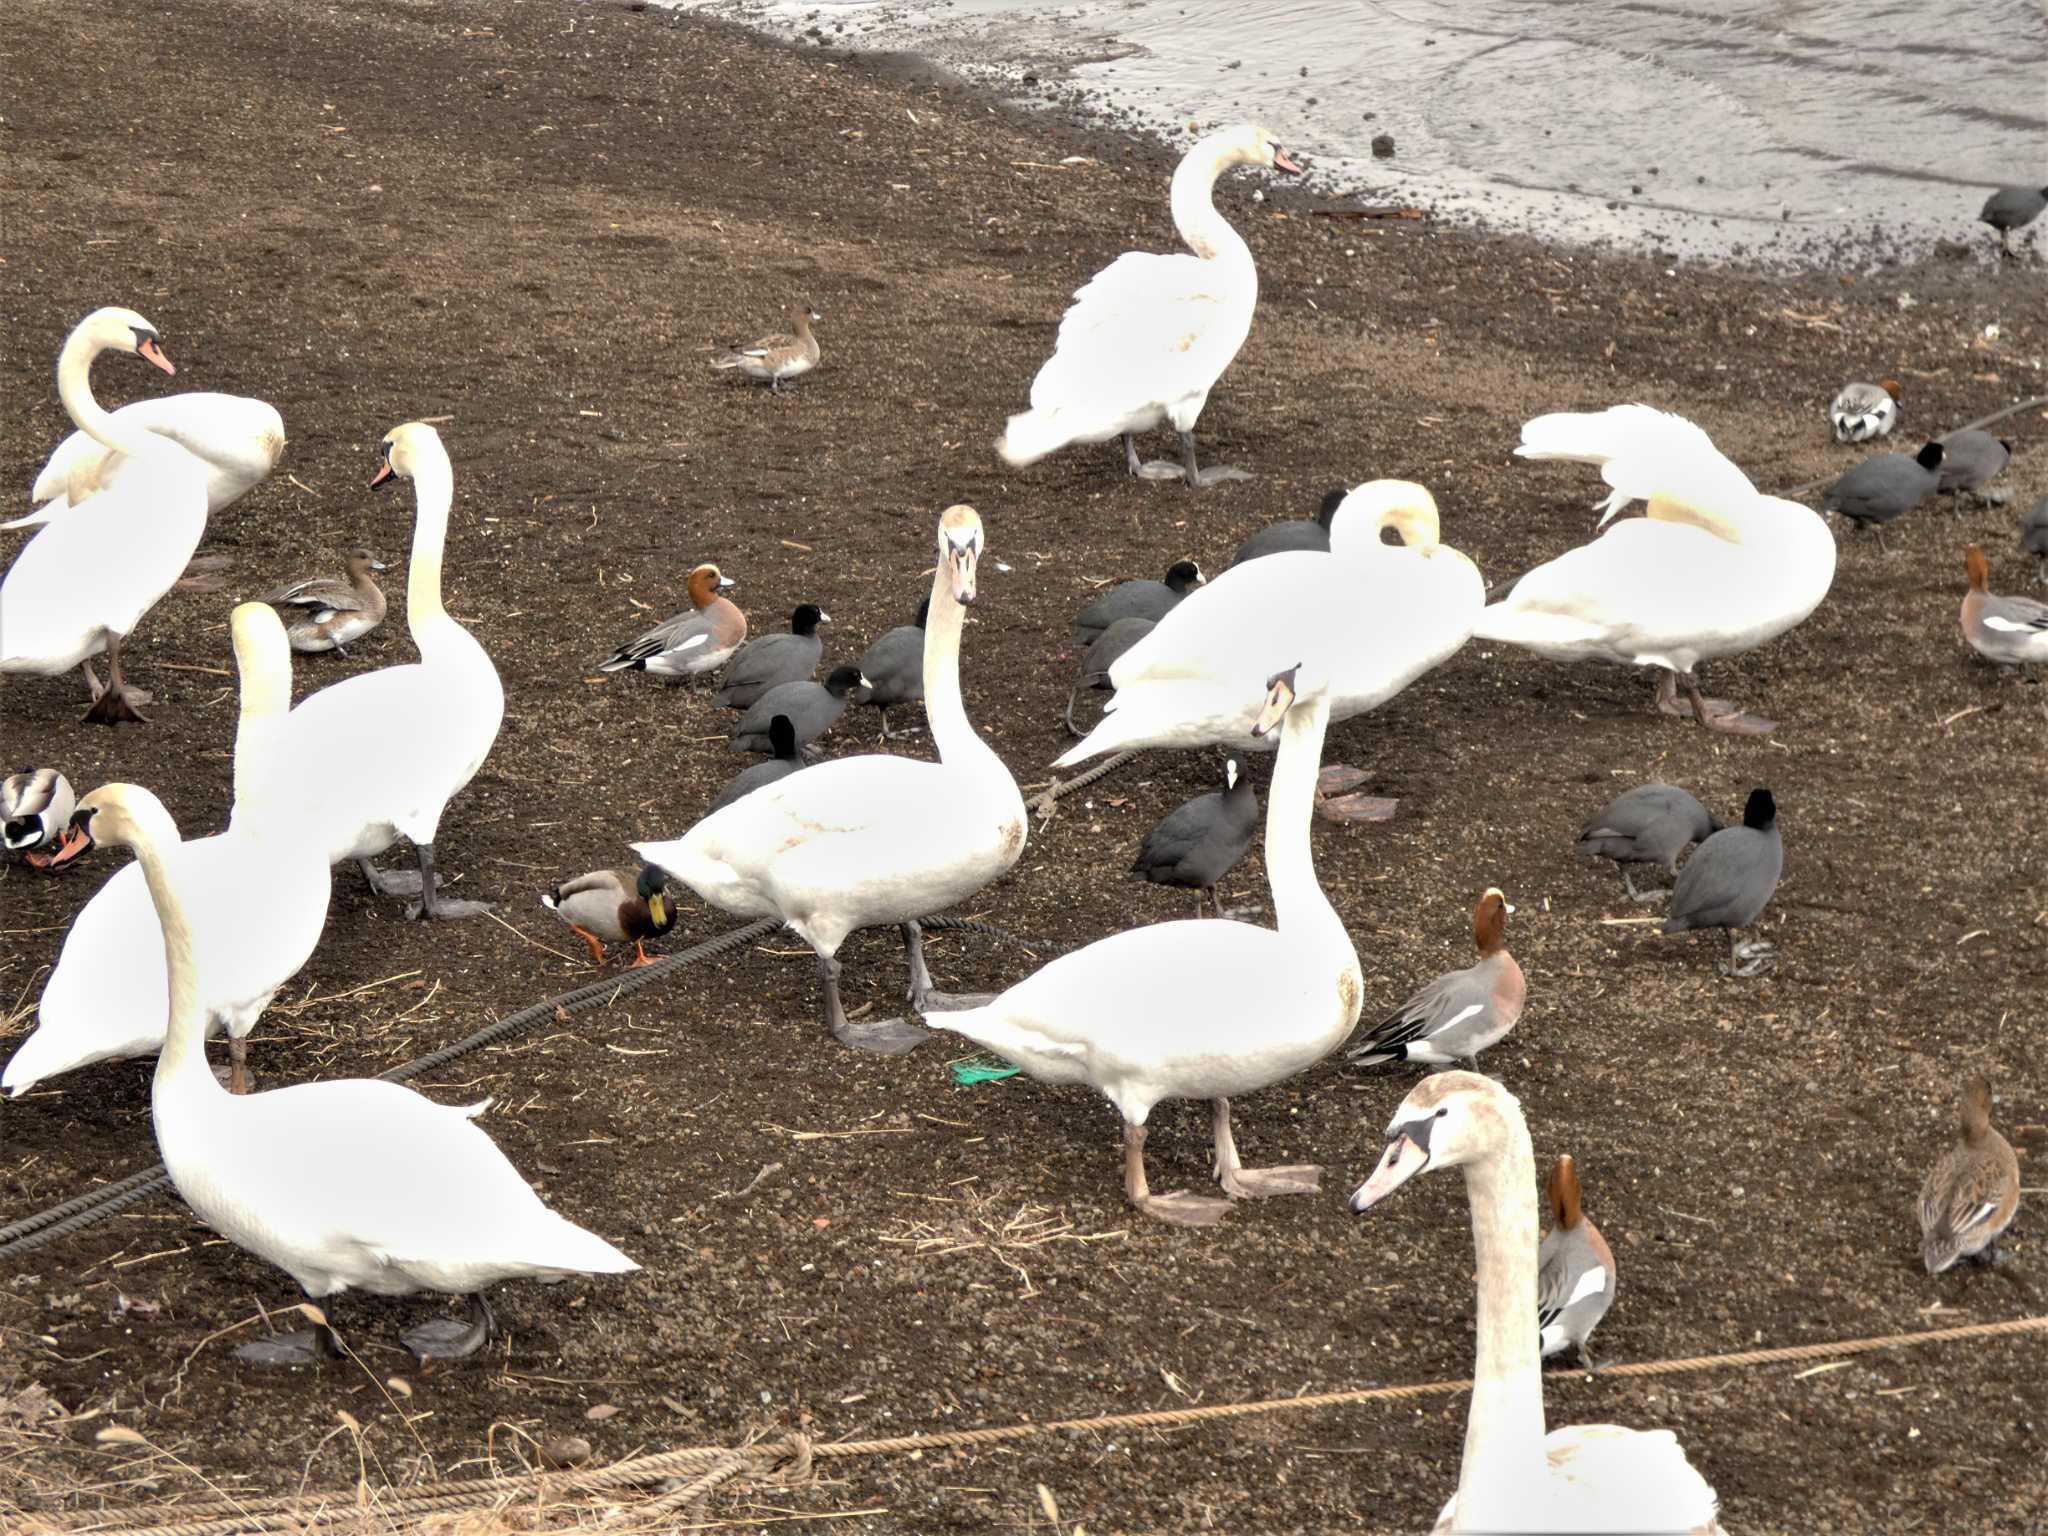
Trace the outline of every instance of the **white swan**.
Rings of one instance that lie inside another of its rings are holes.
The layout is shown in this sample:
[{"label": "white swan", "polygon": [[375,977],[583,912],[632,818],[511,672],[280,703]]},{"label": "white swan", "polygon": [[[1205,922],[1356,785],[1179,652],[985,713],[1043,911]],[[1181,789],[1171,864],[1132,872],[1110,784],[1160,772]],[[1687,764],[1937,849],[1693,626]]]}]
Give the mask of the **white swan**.
[{"label": "white swan", "polygon": [[1106,1095],[1123,1116],[1126,1196],[1151,1216],[1183,1224],[1214,1223],[1230,1203],[1182,1193],[1151,1195],[1143,1158],[1148,1113],[1163,1098],[1212,1100],[1216,1179],[1232,1197],[1314,1192],[1320,1171],[1311,1165],[1248,1171],[1239,1164],[1230,1126],[1229,1097],[1271,1085],[1308,1068],[1348,1036],[1361,1012],[1361,974],[1350,938],[1315,877],[1310,832],[1319,760],[1330,709],[1327,682],[1303,680],[1292,666],[1271,679],[1256,726],[1263,734],[1279,728],[1280,741],[1268,800],[1265,853],[1277,925],[1271,930],[1231,921],[1174,921],[1119,933],[1055,960],[984,1007],[935,1016],[934,1022],[1014,1061],[1040,1082],[1090,1084]]},{"label": "white swan", "polygon": [[[1598,464],[1613,492],[1603,504],[1602,527],[1634,499],[1646,502],[1646,516],[1617,523],[1598,538],[1526,573],[1503,600],[1485,608],[1473,635],[1514,644],[1556,661],[1596,659],[1661,668],[1656,706],[1669,715],[1693,714],[1703,725],[1747,733],[1769,731],[1772,723],[1702,697],[1693,670],[1700,661],[1743,653],[1795,627],[1814,611],[1829,591],[1836,562],[1835,538],[1821,517],[1800,504],[1761,494],[1694,423],[1647,406],[1623,404],[1599,413],[1552,413],[1524,423],[1519,456]],[[1689,704],[1677,701],[1681,684]]]},{"label": "white swan", "polygon": [[[1271,748],[1254,730],[1267,677],[1309,655],[1328,671],[1331,718],[1341,721],[1378,707],[1463,646],[1484,603],[1484,585],[1470,558],[1440,541],[1437,505],[1426,488],[1408,481],[1377,480],[1353,489],[1332,518],[1330,552],[1287,551],[1235,566],[1184,599],[1110,668],[1115,695],[1098,725],[1055,764],[1066,767],[1103,752],[1138,747]],[[1397,549],[1378,542],[1382,528],[1398,529],[1405,543]]]},{"label": "white swan", "polygon": [[[308,1083],[240,1097],[225,1093],[204,1065],[206,958],[187,916],[188,894],[172,857],[177,831],[156,797],[133,785],[109,785],[84,797],[73,820],[95,841],[133,847],[160,919],[169,985],[169,1026],[152,1085],[153,1122],[163,1162],[177,1190],[201,1219],[232,1242],[289,1272],[309,1296],[320,1299],[354,1287],[386,1296],[433,1290],[473,1297],[473,1321],[439,1320],[408,1332],[405,1342],[421,1357],[459,1358],[483,1346],[494,1326],[481,1290],[504,1279],[627,1272],[638,1266],[610,1244],[550,1211],[473,1119],[490,1101],[460,1108],[441,1105],[397,1083],[360,1079]],[[312,1334],[245,1346],[237,1354],[266,1363],[297,1363],[340,1352],[330,1326]]]},{"label": "white swan", "polygon": [[842,1042],[885,1055],[909,1051],[929,1036],[909,1020],[848,1022],[839,1000],[837,949],[856,928],[901,924],[909,956],[911,1003],[920,1012],[942,1003],[930,984],[916,919],[964,899],[1013,867],[1025,846],[1026,814],[1011,772],[968,721],[961,695],[958,660],[965,606],[975,601],[977,563],[984,553],[982,521],[971,507],[956,504],[942,514],[923,656],[924,696],[937,764],[886,755],[860,755],[827,761],[758,789],[705,818],[680,840],[632,844],[644,861],[665,868],[711,904],[731,913],[781,918],[818,953],[823,980],[825,1023]]},{"label": "white swan", "polygon": [[[504,713],[503,686],[487,652],[442,606],[442,569],[453,490],[452,465],[433,426],[411,422],[393,429],[384,439],[384,459],[371,485],[400,475],[414,481],[417,508],[408,584],[407,622],[422,661],[357,675],[313,694],[290,713],[281,749],[302,805],[334,863],[353,858],[375,892],[390,895],[419,894],[407,917],[454,918],[483,913],[489,904],[438,896],[433,844],[446,803],[473,778],[494,745]],[[404,836],[416,846],[418,873],[380,871],[368,862]]]},{"label": "white swan", "polygon": [[1545,1433],[1537,1303],[1538,1218],[1532,1145],[1519,1104],[1505,1089],[1484,1076],[1454,1070],[1429,1077],[1405,1098],[1388,1125],[1389,1146],[1373,1175],[1352,1195],[1351,1208],[1362,1215],[1420,1171],[1463,1167],[1477,1258],[1477,1361],[1457,1493],[1441,1511],[1435,1531],[1719,1534],[1716,1496],[1669,1431],[1639,1431],[1611,1425],[1578,1425]]},{"label": "white swan", "polygon": [[[204,531],[207,514],[204,465],[169,440],[121,425],[97,405],[90,390],[88,371],[98,354],[111,349],[139,355],[168,372],[174,371],[150,322],[131,310],[110,307],[94,311],[74,328],[60,353],[57,370],[59,395],[74,423],[101,447],[126,456],[120,472],[77,510],[43,528],[21,549],[0,585],[0,671],[50,676],[80,665],[94,701],[85,719],[102,724],[146,721],[136,707],[149,696],[124,685],[120,649],[134,626],[181,577]],[[109,683],[102,689],[89,660],[104,650],[109,655]]]},{"label": "white swan", "polygon": [[[230,623],[242,690],[234,763],[234,808],[227,832],[170,846],[164,853],[183,889],[201,967],[200,1001],[207,1031],[228,1034],[235,1093],[246,1090],[245,1039],[277,991],[301,969],[318,944],[327,913],[331,878],[324,847],[308,839],[276,794],[277,748],[291,693],[290,655],[281,621],[269,606],[252,602],[236,608]],[[150,1054],[162,1047],[169,998],[160,925],[141,869],[133,863],[116,871],[74,919],[38,1004],[38,1026],[8,1061],[0,1087],[16,1096],[49,1077],[96,1061]]]},{"label": "white swan", "polygon": [[[280,413],[266,401],[214,392],[188,392],[134,402],[111,412],[111,419],[123,433],[149,431],[182,447],[205,465],[208,515],[221,511],[271,475],[287,442]],[[115,480],[121,460],[81,429],[64,439],[33,483],[30,500],[35,512],[0,524],[2,530],[47,524]]]},{"label": "white swan", "polygon": [[[1213,184],[1226,169],[1249,164],[1300,175],[1301,169],[1257,125],[1239,124],[1208,135],[1190,148],[1171,178],[1171,209],[1176,228],[1193,255],[1126,252],[1079,289],[1061,324],[1054,352],[1033,379],[1030,410],[1011,417],[996,449],[1013,466],[1025,466],[1071,443],[1102,443],[1121,435],[1128,473],[1154,479],[1185,477],[1191,487],[1249,477],[1243,470],[1197,464],[1192,430],[1210,392],[1250,333],[1259,284],[1251,249],[1214,207]],[[1180,435],[1183,463],[1139,462],[1132,434],[1169,423]]]}]

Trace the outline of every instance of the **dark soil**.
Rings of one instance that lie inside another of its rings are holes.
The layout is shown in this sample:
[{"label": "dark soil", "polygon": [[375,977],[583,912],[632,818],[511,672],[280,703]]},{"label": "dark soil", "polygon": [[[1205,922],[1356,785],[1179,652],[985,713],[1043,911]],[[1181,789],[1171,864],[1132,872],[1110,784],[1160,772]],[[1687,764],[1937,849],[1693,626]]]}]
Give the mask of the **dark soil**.
[{"label": "dark soil", "polygon": [[[448,591],[505,676],[508,713],[495,753],[443,824],[440,860],[503,918],[421,928],[339,871],[326,943],[251,1043],[267,1082],[378,1071],[590,977],[581,947],[536,904],[542,886],[684,829],[737,764],[708,698],[589,670],[612,645],[676,608],[691,563],[717,559],[764,630],[809,598],[833,614],[827,656],[847,659],[916,606],[939,508],[964,499],[983,511],[995,559],[965,647],[969,710],[1026,782],[1059,750],[1070,616],[1101,584],[1195,555],[1213,571],[1263,521],[1310,514],[1325,486],[1390,474],[1435,487],[1448,536],[1499,581],[1589,535],[1596,475],[1510,459],[1525,416],[1640,398],[1684,412],[1767,488],[1841,469],[1823,407],[1846,378],[1903,377],[1909,442],[2038,391],[2048,312],[2036,267],[1762,281],[1391,223],[1332,222],[1240,175],[1220,195],[1261,263],[1260,318],[1200,425],[1205,451],[1259,477],[1207,495],[1123,479],[1108,448],[1006,474],[988,446],[1050,345],[1066,293],[1122,249],[1168,247],[1165,150],[638,7],[468,0],[150,6],[19,0],[7,26],[0,166],[0,483],[23,487],[66,428],[48,379],[66,329],[96,304],[132,303],[158,324],[185,386],[274,400],[293,438],[278,477],[215,521],[230,590],[172,595],[143,626],[130,671],[161,696],[152,727],[84,727],[77,679],[6,680],[0,758],[152,785],[195,835],[224,823],[234,711],[229,605],[365,542],[402,561],[412,504],[363,489],[385,429],[440,414],[459,478]],[[32,1256],[0,1284],[0,1398],[40,1382],[71,1415],[19,1443],[4,1494],[29,1507],[351,1482],[358,1455],[336,1412],[360,1420],[378,1479],[473,1469],[527,1435],[583,1434],[603,1458],[795,1425],[837,1439],[1455,1377],[1470,1370],[1470,1245],[1458,1182],[1434,1178],[1363,1223],[1343,1208],[1411,1078],[1325,1067],[1238,1106],[1247,1160],[1326,1163],[1323,1197],[1248,1206],[1208,1232],[1147,1225],[1121,1202],[1114,1114],[1094,1095],[1013,1081],[956,1089],[942,1042],[901,1060],[852,1056],[821,1033],[809,954],[785,939],[465,1060],[422,1086],[448,1101],[497,1096],[484,1124],[559,1209],[621,1243],[646,1267],[623,1281],[505,1289],[510,1338],[467,1369],[416,1371],[394,1336],[441,1302],[338,1299],[333,1314],[373,1372],[408,1380],[410,1425],[364,1372],[258,1374],[211,1334],[292,1299],[288,1281],[161,1199]],[[2048,910],[2038,809],[2045,695],[1974,661],[1955,633],[1964,540],[1984,541],[2003,590],[2028,589],[2009,510],[1956,517],[1943,505],[1845,546],[1832,598],[1797,632],[1715,672],[1714,688],[1784,722],[1770,740],[1729,739],[1647,714],[1650,679],[1472,648],[1330,745],[1402,806],[1387,825],[1318,826],[1318,867],[1360,947],[1371,1016],[1465,954],[1475,893],[1504,885],[1532,1003],[1490,1065],[1525,1103],[1541,1159],[1571,1149],[1624,1274],[1602,1353],[1635,1361],[2011,1317],[2043,1310],[2038,1218],[2023,1212],[2011,1265],[1929,1278],[1919,1269],[1913,1195],[1948,1132],[1957,1077],[1986,1070],[2029,1171],[2045,1143],[2039,1004]],[[1551,1416],[1674,1428],[1742,1531],[2012,1530],[2045,1508],[2043,1348],[2037,1338],[1661,1381],[1553,1379]],[[1040,1529],[1039,1483],[1088,1531],[1386,1531],[1424,1527],[1454,1484],[1465,1406],[1455,1398],[1155,1434],[835,1465],[825,1487],[721,1506],[887,1511],[833,1528],[915,1532]],[[1719,935],[1672,941],[1633,925],[1613,872],[1572,858],[1573,831],[1614,790],[1653,777],[1688,784],[1727,816],[1757,782],[1778,794],[1789,872],[1764,926],[1783,963],[1748,983],[1718,977]],[[1051,953],[1191,905],[1123,874],[1142,833],[1213,778],[1210,760],[1150,758],[1067,806],[975,910],[1042,949],[955,938],[934,946],[942,985],[1000,986]],[[0,1110],[0,1212],[23,1215],[151,1162],[148,1062],[81,1071]],[[16,1032],[104,859],[63,878],[0,874],[0,984]],[[709,348],[768,329],[797,300],[821,306],[824,365],[785,399],[710,373]],[[1155,1118],[1154,1179],[1203,1181],[1207,1111],[1169,1106]],[[904,973],[892,934],[848,944],[849,1003],[891,1008]],[[301,690],[413,655],[397,613],[353,658],[303,661]],[[2044,492],[2042,419],[2010,420],[2019,506]],[[164,386],[116,358],[95,379],[109,402]],[[736,925],[690,902],[670,949]],[[1263,878],[1248,859],[1225,894],[1255,901]],[[126,1424],[167,1454],[94,1441]],[[827,740],[865,750],[872,716]]]}]

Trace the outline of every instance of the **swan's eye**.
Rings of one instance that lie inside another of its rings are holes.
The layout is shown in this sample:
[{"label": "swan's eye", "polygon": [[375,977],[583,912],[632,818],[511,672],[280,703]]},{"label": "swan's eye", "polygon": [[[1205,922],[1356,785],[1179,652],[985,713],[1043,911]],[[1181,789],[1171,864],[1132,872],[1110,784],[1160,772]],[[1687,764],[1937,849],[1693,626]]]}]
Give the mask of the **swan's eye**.
[{"label": "swan's eye", "polygon": [[1448,1112],[1447,1107],[1440,1107],[1436,1112],[1434,1118],[1440,1119],[1445,1117]]}]

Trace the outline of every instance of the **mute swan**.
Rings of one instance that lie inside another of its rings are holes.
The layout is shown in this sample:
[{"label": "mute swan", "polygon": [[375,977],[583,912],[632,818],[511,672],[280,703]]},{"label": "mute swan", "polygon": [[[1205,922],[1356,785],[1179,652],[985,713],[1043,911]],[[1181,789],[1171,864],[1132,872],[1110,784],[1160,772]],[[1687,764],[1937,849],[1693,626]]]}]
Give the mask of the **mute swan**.
[{"label": "mute swan", "polygon": [[[234,754],[234,808],[226,833],[167,845],[163,853],[181,885],[201,968],[197,994],[206,1033],[227,1032],[234,1092],[247,1087],[245,1039],[275,994],[310,959],[324,928],[332,881],[324,849],[295,823],[288,798],[279,795],[277,749],[291,695],[290,656],[281,622],[269,606],[252,602],[236,608],[230,624],[241,683],[240,716]],[[169,999],[159,922],[141,867],[131,863],[115,872],[75,917],[38,1004],[39,1025],[8,1061],[0,1086],[14,1096],[55,1075],[93,1062],[149,1054],[162,1048]]]},{"label": "mute swan", "polygon": [[[176,371],[162,350],[154,326],[132,310],[109,307],[92,312],[71,332],[60,353],[57,369],[59,395],[74,423],[103,448],[128,457],[117,477],[75,509],[44,527],[21,549],[0,585],[0,671],[51,676],[80,665],[94,702],[84,718],[95,724],[147,723],[137,706],[150,701],[147,693],[126,686],[121,667],[122,644],[138,622],[180,578],[206,527],[205,466],[176,444],[109,416],[92,397],[88,374],[94,358],[107,349],[139,355],[168,373]],[[109,655],[109,682],[103,689],[90,661],[103,650]]]},{"label": "mute swan", "polygon": [[1941,1274],[1963,1258],[1975,1258],[1989,1265],[2001,1262],[2006,1256],[1995,1244],[2016,1217],[2022,1188],[2016,1155],[2010,1144],[1990,1124],[1991,1094],[1989,1082],[1980,1078],[1965,1084],[1960,1101],[1960,1139],[1941,1154],[1924,1180],[1918,1203],[1924,1267],[1930,1275]]},{"label": "mute swan", "polygon": [[[462,1358],[488,1342],[495,1322],[481,1291],[501,1280],[628,1272],[639,1267],[612,1245],[550,1211],[473,1118],[489,1104],[446,1107],[394,1082],[359,1079],[307,1083],[239,1097],[224,1093],[204,1063],[205,952],[187,917],[188,890],[174,859],[177,831],[155,796],[133,785],[108,785],[84,797],[73,820],[90,839],[133,847],[160,919],[169,985],[169,1026],[152,1085],[153,1122],[163,1162],[178,1192],[203,1221],[234,1243],[285,1270],[316,1300],[355,1287],[384,1296],[439,1290],[472,1298],[472,1322],[443,1319],[413,1329],[404,1340],[419,1358]],[[267,1364],[310,1363],[342,1352],[331,1326],[320,1324],[312,1332],[244,1345],[237,1356]]]},{"label": "mute swan", "polygon": [[603,966],[605,943],[633,942],[637,956],[629,968],[640,968],[654,964],[644,950],[644,940],[670,932],[676,915],[664,896],[666,872],[651,865],[643,867],[636,879],[618,870],[599,870],[566,880],[541,895],[541,904],[589,945],[594,966]]},{"label": "mute swan", "polygon": [[1598,464],[1613,492],[1603,504],[1602,527],[1634,499],[1646,501],[1646,516],[1617,523],[1600,537],[1526,573],[1503,601],[1489,605],[1473,628],[1473,636],[1515,644],[1554,660],[1596,659],[1661,668],[1656,704],[1663,713],[1683,715],[1676,693],[1683,684],[1695,718],[1705,726],[1750,733],[1768,732],[1774,724],[1702,697],[1693,671],[1699,662],[1749,651],[1801,623],[1827,595],[1835,569],[1836,543],[1823,519],[1799,504],[1759,494],[1745,475],[1716,450],[1703,430],[1682,418],[1641,405],[1622,405],[1597,413],[1544,415],[1524,423],[1518,456]]},{"label": "mute swan", "polygon": [[[1284,551],[1233,567],[1180,602],[1111,667],[1116,693],[1103,719],[1055,764],[1067,767],[1103,752],[1136,747],[1272,747],[1253,732],[1266,676],[1308,654],[1328,658],[1331,719],[1345,720],[1382,704],[1462,647],[1484,602],[1483,583],[1470,559],[1440,541],[1437,506],[1427,489],[1411,482],[1379,480],[1353,490],[1333,518],[1331,552]],[[1378,534],[1390,526],[1403,534],[1403,548],[1382,546]]]},{"label": "mute swan", "polygon": [[1311,1165],[1246,1170],[1239,1162],[1230,1127],[1230,1097],[1279,1083],[1321,1060],[1349,1034],[1359,1014],[1363,983],[1347,930],[1316,880],[1310,834],[1318,762],[1329,715],[1328,685],[1292,666],[1271,678],[1255,729],[1281,735],[1267,806],[1265,853],[1276,921],[1274,930],[1231,921],[1183,920],[1128,930],[1059,957],[985,1006],[935,1017],[934,1022],[1015,1063],[1040,1082],[1089,1084],[1109,1098],[1123,1117],[1126,1198],[1154,1218],[1190,1226],[1221,1221],[1231,1203],[1180,1192],[1152,1195],[1143,1162],[1147,1120],[1155,1103],[1170,1098],[1211,1100],[1216,1180],[1232,1198],[1315,1192],[1321,1170]]},{"label": "mute swan", "polygon": [[[1054,353],[1039,370],[1030,389],[1031,410],[1010,417],[996,450],[1010,466],[1026,466],[1071,443],[1102,443],[1121,436],[1128,474],[1154,479],[1184,478],[1191,488],[1250,477],[1242,469],[1198,466],[1192,430],[1212,389],[1247,338],[1257,303],[1258,277],[1251,249],[1214,207],[1213,188],[1220,175],[1237,165],[1255,165],[1298,175],[1302,171],[1261,127],[1240,124],[1209,134],[1189,149],[1172,176],[1170,199],[1175,227],[1192,254],[1124,253],[1077,291],[1061,323]],[[1139,462],[1133,435],[1165,423],[1179,432],[1183,463]]]},{"label": "mute swan", "polygon": [[781,393],[785,380],[792,380],[812,370],[820,360],[820,348],[812,329],[813,322],[821,320],[823,315],[808,304],[802,304],[792,312],[792,334],[775,334],[762,337],[750,344],[712,359],[711,368],[720,371],[736,370],[750,379],[769,383],[771,392]]},{"label": "mute swan", "polygon": [[[461,918],[488,910],[488,902],[451,900],[438,894],[433,844],[447,802],[473,779],[495,742],[503,717],[503,690],[497,671],[482,646],[442,606],[442,567],[453,492],[452,466],[434,427],[416,422],[395,427],[383,440],[383,459],[371,486],[398,476],[413,480],[418,505],[408,581],[407,622],[422,661],[363,673],[314,693],[289,714],[282,748],[310,819],[334,863],[353,858],[373,890],[383,895],[419,894],[405,914],[410,918]],[[415,843],[419,872],[380,871],[368,862],[402,837]]]},{"label": "mute swan", "polygon": [[[272,405],[257,399],[212,392],[189,392],[134,402],[111,412],[112,419],[123,432],[147,431],[177,444],[205,465],[208,515],[221,511],[272,474],[286,444],[282,417]],[[66,438],[47,462],[30,491],[33,514],[0,524],[0,530],[43,525],[85,501],[118,473],[118,459],[82,429]]]},{"label": "mute swan", "polygon": [[1669,1431],[1638,1431],[1611,1425],[1577,1425],[1545,1433],[1537,1300],[1538,1221],[1533,1151],[1517,1099],[1487,1077],[1452,1070],[1426,1079],[1405,1097],[1388,1126],[1389,1145],[1375,1172],[1351,1197],[1351,1210],[1364,1215],[1421,1171],[1463,1167],[1477,1258],[1477,1360],[1458,1488],[1440,1514],[1434,1531],[1618,1533],[1652,1532],[1718,1536],[1718,1499]]},{"label": "mute swan", "polygon": [[357,550],[345,561],[346,578],[323,577],[306,579],[275,589],[262,600],[288,614],[288,635],[293,651],[310,654],[332,651],[347,656],[345,646],[369,634],[383,623],[388,608],[385,595],[372,574],[387,568],[367,550]]},{"label": "mute swan", "polygon": [[727,665],[716,695],[717,702],[727,707],[745,710],[771,688],[784,683],[811,680],[822,658],[823,640],[817,633],[818,626],[830,622],[830,617],[817,604],[804,602],[793,611],[788,633],[757,636],[744,644]]},{"label": "mute swan", "polygon": [[924,693],[937,764],[883,755],[842,756],[757,789],[700,821],[679,841],[632,844],[643,860],[666,868],[713,906],[738,915],[779,918],[810,944],[820,959],[826,1025],[843,1044],[892,1055],[915,1049],[929,1034],[907,1020],[849,1022],[840,1002],[838,948],[855,928],[901,924],[909,957],[911,1005],[922,1013],[939,1002],[924,962],[918,918],[965,899],[1014,866],[1025,846],[1026,813],[1013,776],[968,720],[959,687],[959,651],[966,606],[975,601],[977,564],[985,552],[982,521],[972,507],[956,504],[941,514],[923,662]]},{"label": "mute swan", "polygon": [[25,859],[31,866],[46,869],[61,867],[45,849],[56,847],[65,834],[75,802],[74,790],[61,771],[29,767],[0,781],[0,847]]},{"label": "mute swan", "polygon": [[718,669],[741,647],[747,637],[748,623],[743,611],[720,594],[736,586],[714,564],[701,564],[692,570],[685,585],[692,608],[671,618],[618,649],[598,666],[600,671],[640,670],[668,680],[693,678]]}]

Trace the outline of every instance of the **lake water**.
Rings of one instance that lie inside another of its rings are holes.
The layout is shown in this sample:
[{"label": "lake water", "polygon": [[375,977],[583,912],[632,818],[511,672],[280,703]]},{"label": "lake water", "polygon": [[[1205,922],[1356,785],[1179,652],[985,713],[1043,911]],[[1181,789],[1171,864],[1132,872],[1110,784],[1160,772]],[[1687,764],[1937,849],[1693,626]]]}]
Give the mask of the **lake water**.
[{"label": "lake water", "polygon": [[[1184,139],[1187,127],[1253,117],[1312,160],[1312,187],[1428,205],[1440,214],[1556,238],[1788,266],[1876,254],[1922,255],[1938,240],[1976,242],[1988,253],[1995,237],[1973,220],[1990,188],[2006,182],[2048,186],[2048,0],[1271,0],[1094,0],[1053,6],[981,0],[679,0],[680,7],[838,46],[918,52],[970,79],[1025,97],[1071,97],[1077,90]],[[1393,136],[1393,159],[1372,157],[1376,134]]]}]

